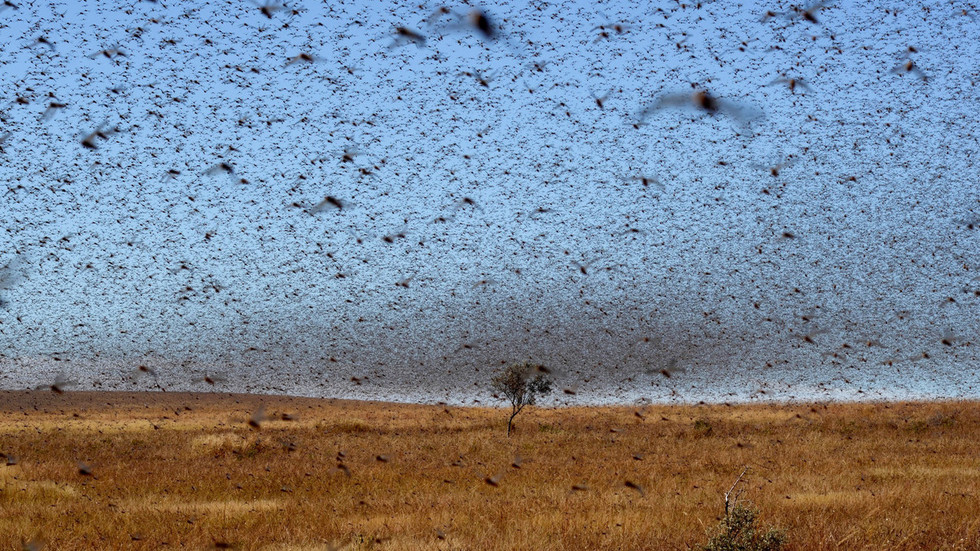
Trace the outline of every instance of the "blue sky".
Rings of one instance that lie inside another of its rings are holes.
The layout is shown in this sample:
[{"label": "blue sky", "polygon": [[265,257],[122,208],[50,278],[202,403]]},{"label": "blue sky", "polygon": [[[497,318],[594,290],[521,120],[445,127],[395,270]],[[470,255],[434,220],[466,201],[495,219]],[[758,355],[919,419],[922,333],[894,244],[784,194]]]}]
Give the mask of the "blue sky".
[{"label": "blue sky", "polygon": [[[580,2],[455,5],[361,2],[272,4],[268,18],[254,2],[21,3],[0,13],[3,105],[0,114],[3,244],[0,248],[0,385],[15,389],[50,383],[59,374],[85,388],[209,389],[202,376],[221,377],[221,389],[412,400],[487,400],[488,369],[528,358],[553,366],[566,392],[555,400],[607,401],[846,397],[976,396],[977,281],[976,103],[979,16],[968,3],[826,4],[810,23],[788,4]],[[494,31],[489,38],[472,25],[474,13],[485,13]],[[425,36],[424,46],[398,37],[398,26]],[[717,100],[717,110],[698,109],[698,90]]]}]

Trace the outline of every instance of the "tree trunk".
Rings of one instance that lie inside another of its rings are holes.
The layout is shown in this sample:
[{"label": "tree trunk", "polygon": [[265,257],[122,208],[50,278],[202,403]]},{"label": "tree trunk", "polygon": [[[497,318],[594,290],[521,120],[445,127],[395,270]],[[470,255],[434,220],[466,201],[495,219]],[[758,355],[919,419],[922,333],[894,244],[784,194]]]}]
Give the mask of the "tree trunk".
[{"label": "tree trunk", "polygon": [[513,419],[521,412],[524,407],[523,405],[517,406],[519,405],[512,405],[512,414],[508,421],[508,425],[507,436],[509,437],[511,433]]}]

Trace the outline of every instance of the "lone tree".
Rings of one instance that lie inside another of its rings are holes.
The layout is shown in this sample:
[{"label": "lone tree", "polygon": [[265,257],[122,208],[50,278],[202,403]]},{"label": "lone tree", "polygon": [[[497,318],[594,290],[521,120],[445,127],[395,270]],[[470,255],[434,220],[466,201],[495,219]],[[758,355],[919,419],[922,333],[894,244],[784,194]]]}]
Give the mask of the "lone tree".
[{"label": "lone tree", "polygon": [[551,381],[544,375],[550,371],[544,366],[527,362],[513,364],[501,370],[492,380],[492,389],[511,403],[512,412],[508,421],[507,434],[510,435],[514,418],[528,405],[535,405],[538,395],[544,395],[551,391]]}]

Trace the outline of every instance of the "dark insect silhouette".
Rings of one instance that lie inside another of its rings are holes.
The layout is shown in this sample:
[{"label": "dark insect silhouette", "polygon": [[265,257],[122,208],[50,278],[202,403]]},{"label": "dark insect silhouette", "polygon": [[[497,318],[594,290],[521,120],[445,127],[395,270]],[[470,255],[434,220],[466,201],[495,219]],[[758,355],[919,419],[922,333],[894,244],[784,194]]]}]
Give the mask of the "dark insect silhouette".
[{"label": "dark insect silhouette", "polygon": [[251,427],[255,429],[261,429],[261,423],[266,420],[265,409],[264,405],[260,405],[251,415],[248,420],[247,424]]},{"label": "dark insect silhouette", "polygon": [[88,56],[88,57],[93,59],[97,57],[102,56],[108,59],[113,59],[117,57],[127,57],[125,53],[121,50],[119,46],[115,46],[109,47]]},{"label": "dark insect silhouette", "polygon": [[762,116],[757,111],[749,107],[717,98],[705,90],[699,90],[691,94],[668,94],[661,97],[652,105],[640,111],[637,122],[634,126],[646,124],[648,118],[657,111],[667,108],[680,107],[692,108],[712,115],[723,114],[731,117],[744,124]]},{"label": "dark insect silhouette", "polygon": [[641,496],[645,496],[644,489],[640,485],[629,480],[627,480],[623,483],[625,487],[632,489],[638,492]]},{"label": "dark insect silhouette", "polygon": [[234,168],[228,162],[222,161],[202,173],[202,175],[213,176],[217,174],[222,173],[233,175],[235,172]]},{"label": "dark insect silhouette", "polygon": [[790,91],[794,95],[797,88],[809,92],[811,89],[802,78],[788,78],[784,76],[776,79],[766,85],[769,86],[780,84],[786,85]]},{"label": "dark insect silhouette", "polygon": [[424,36],[417,32],[402,26],[395,27],[395,29],[397,36],[392,44],[389,48],[393,48],[402,44],[409,42],[414,44],[420,48],[426,46],[426,39]]},{"label": "dark insect silhouette", "polygon": [[102,130],[102,124],[101,126],[81,140],[81,144],[87,149],[93,150],[97,149],[96,139],[108,139],[108,136],[114,133],[118,132],[118,128],[107,131]]},{"label": "dark insect silhouette", "polygon": [[319,203],[308,211],[312,215],[314,215],[325,210],[330,207],[338,208],[338,210],[343,210],[344,206],[343,202],[335,197],[331,196],[327,196]]},{"label": "dark insect silhouette", "polygon": [[319,59],[311,54],[305,53],[301,53],[288,59],[286,66],[290,66],[296,63],[313,63]]},{"label": "dark insect silhouette", "polygon": [[760,20],[760,22],[765,22],[772,18],[776,17],[782,14],[779,13],[771,10],[767,10],[763,17]]},{"label": "dark insect silhouette", "polygon": [[182,173],[178,170],[174,169],[170,169],[161,177],[161,181],[171,180],[177,176],[178,176]]},{"label": "dark insect silhouette", "polygon": [[51,119],[55,114],[58,110],[67,107],[67,104],[55,101],[51,101],[46,109],[42,115],[41,120],[45,121]]},{"label": "dark insect silhouette", "polygon": [[156,371],[149,367],[145,365],[139,365],[137,369],[138,369],[139,372],[147,374],[157,379],[157,375]]},{"label": "dark insect silhouette", "polygon": [[647,188],[652,186],[662,193],[665,189],[664,185],[659,180],[659,179],[653,176],[638,175],[634,176],[625,177],[622,179],[629,181],[635,181],[640,183],[643,187]]},{"label": "dark insect silhouette", "polygon": [[265,4],[259,4],[253,0],[252,3],[256,5],[262,14],[269,19],[272,19],[275,13],[286,8],[284,5],[270,2]]},{"label": "dark insect silhouette", "polygon": [[793,166],[796,163],[797,159],[791,155],[783,161],[774,165],[765,166],[757,163],[753,163],[750,165],[754,168],[765,170],[773,177],[778,177],[783,169]]},{"label": "dark insect silhouette", "polygon": [[910,73],[925,81],[927,77],[910,58],[908,59],[893,68],[890,72],[894,74],[904,75]]},{"label": "dark insect silhouette", "polygon": [[434,24],[445,15],[449,15],[454,13],[447,7],[439,7],[426,19],[426,23],[429,27]]},{"label": "dark insect silhouette", "polygon": [[43,45],[48,47],[51,51],[55,51],[55,47],[46,37],[42,36],[36,39],[29,47],[33,47],[39,45]]},{"label": "dark insect silhouette", "polygon": [[487,39],[491,40],[495,38],[497,33],[493,24],[484,11],[480,10],[474,10],[469,15],[469,23],[475,28]]},{"label": "dark insect silhouette", "polygon": [[79,382],[72,380],[68,380],[64,374],[59,374],[56,378],[55,382],[48,387],[53,393],[58,394],[63,394],[68,387],[77,385]]},{"label": "dark insect silhouette", "polygon": [[465,76],[475,78],[481,86],[489,88],[490,79],[484,77],[477,71],[470,72],[468,71],[464,71],[460,73],[461,76]]},{"label": "dark insect silhouette", "polygon": [[604,105],[611,93],[611,91],[602,96],[598,96],[594,93],[591,94],[595,102],[600,109],[604,109]]},{"label": "dark insect silhouette", "polygon": [[820,23],[816,16],[817,11],[825,7],[825,1],[819,1],[805,8],[797,6],[792,7],[793,11],[797,13],[802,19],[810,23],[816,24]]},{"label": "dark insect silhouette", "polygon": [[403,231],[399,231],[394,233],[383,236],[382,239],[385,243],[392,244],[398,239],[403,239],[407,237],[407,234]]},{"label": "dark insect silhouette", "polygon": [[617,23],[613,24],[607,24],[594,27],[591,31],[599,30],[600,31],[597,37],[593,42],[594,43],[611,38],[611,31],[618,35],[626,33],[631,27]]}]

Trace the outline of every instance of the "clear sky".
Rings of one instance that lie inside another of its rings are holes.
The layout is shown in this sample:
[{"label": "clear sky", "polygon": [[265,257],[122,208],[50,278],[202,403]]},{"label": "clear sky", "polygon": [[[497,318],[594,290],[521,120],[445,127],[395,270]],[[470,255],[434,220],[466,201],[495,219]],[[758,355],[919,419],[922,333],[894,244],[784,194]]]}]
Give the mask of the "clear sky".
[{"label": "clear sky", "polygon": [[205,375],[224,389],[416,400],[486,401],[490,368],[527,358],[554,367],[566,401],[941,396],[977,396],[978,264],[977,120],[980,14],[967,2],[827,3],[809,10],[785,3],[507,2],[481,5],[347,2],[13,2],[0,11],[0,225],[0,387],[50,385],[59,375],[83,388],[209,389]]}]

